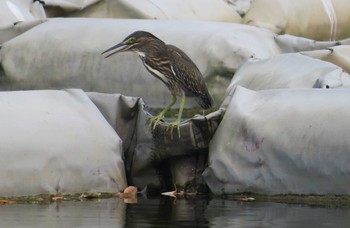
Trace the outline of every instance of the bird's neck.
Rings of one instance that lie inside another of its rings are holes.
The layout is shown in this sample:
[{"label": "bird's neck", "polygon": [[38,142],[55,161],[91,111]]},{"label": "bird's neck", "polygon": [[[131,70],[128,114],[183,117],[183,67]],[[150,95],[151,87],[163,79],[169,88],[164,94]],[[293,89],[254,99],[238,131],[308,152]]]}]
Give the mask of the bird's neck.
[{"label": "bird's neck", "polygon": [[146,53],[141,51],[136,51],[136,52],[139,56],[141,59],[147,58],[146,57]]}]

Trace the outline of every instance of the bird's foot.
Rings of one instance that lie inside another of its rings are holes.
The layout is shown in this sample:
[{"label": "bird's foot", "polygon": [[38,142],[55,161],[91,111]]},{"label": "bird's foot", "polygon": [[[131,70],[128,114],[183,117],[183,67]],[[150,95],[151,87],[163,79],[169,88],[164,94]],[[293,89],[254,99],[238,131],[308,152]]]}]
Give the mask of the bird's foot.
[{"label": "bird's foot", "polygon": [[148,127],[150,128],[148,129],[154,130],[158,124],[160,122],[164,122],[164,115],[159,115],[152,117],[148,119],[149,123]]},{"label": "bird's foot", "polygon": [[182,137],[180,135],[180,119],[178,119],[174,122],[168,124],[170,125],[168,125],[166,130],[169,131],[170,131],[171,139],[173,139],[173,131],[175,127],[177,129],[178,137],[178,138]]}]

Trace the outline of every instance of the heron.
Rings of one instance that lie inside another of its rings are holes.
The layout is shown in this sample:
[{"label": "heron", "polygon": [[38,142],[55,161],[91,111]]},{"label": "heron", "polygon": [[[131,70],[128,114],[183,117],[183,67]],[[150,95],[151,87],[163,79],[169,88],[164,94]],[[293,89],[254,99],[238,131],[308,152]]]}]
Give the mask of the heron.
[{"label": "heron", "polygon": [[185,105],[186,97],[194,97],[198,104],[204,109],[210,109],[213,105],[213,99],[209,92],[204,79],[200,71],[193,61],[184,52],[174,45],[167,44],[149,32],[143,31],[135,31],[119,43],[102,52],[102,54],[109,53],[104,57],[107,58],[117,53],[124,52],[132,52],[137,53],[146,69],[154,76],[165,84],[170,91],[172,98],[171,102],[157,115],[149,119],[149,128],[154,130],[159,123],[164,120],[165,115],[177,101],[177,97],[181,97],[179,111],[176,120],[168,125],[167,130],[170,130],[172,135],[173,128],[177,128],[179,138],[180,136],[180,128],[179,128],[183,111]]}]

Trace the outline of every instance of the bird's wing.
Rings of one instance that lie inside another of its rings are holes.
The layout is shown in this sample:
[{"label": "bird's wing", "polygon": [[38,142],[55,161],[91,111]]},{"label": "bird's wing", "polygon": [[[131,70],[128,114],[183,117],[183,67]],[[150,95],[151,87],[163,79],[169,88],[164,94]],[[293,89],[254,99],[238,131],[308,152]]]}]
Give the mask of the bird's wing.
[{"label": "bird's wing", "polygon": [[172,45],[168,45],[168,53],[172,71],[174,76],[174,80],[181,85],[182,89],[185,91],[186,95],[195,97],[200,106],[205,109],[209,108],[213,106],[213,100],[207,89],[204,79],[201,73],[193,61],[182,51],[178,48]]},{"label": "bird's wing", "polygon": [[202,95],[203,91],[202,90],[205,85],[204,80],[201,73],[193,61],[182,51],[178,48],[172,45],[168,45],[168,53],[171,66],[174,75],[174,79],[177,83],[181,84],[184,90],[189,93],[195,95],[193,96],[198,96]]}]

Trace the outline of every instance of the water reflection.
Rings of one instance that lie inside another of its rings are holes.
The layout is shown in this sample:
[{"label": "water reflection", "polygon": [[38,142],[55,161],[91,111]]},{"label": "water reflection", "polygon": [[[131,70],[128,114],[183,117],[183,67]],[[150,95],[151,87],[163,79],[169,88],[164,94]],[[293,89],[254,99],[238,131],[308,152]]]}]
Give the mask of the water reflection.
[{"label": "water reflection", "polygon": [[284,228],[295,227],[349,227],[350,221],[350,209],[335,209],[263,202],[240,202],[220,199],[206,200],[188,200],[182,199],[174,201],[174,198],[162,197],[158,197],[151,199],[138,198],[138,204],[126,204],[121,200],[117,198],[95,201],[73,202],[59,202],[48,205],[20,204],[4,205],[0,206],[0,227],[113,227],[204,227],[280,227]]}]

